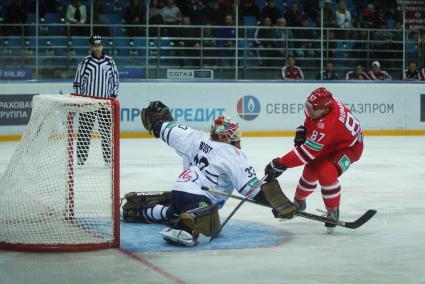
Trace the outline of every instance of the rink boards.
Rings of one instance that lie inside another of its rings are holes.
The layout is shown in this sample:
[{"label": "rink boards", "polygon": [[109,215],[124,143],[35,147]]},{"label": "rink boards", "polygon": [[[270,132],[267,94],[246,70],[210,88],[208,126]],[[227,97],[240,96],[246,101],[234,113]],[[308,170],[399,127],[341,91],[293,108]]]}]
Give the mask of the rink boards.
[{"label": "rink boards", "polygon": [[[189,81],[180,82],[174,81],[155,81],[121,82],[119,90],[119,98],[121,105],[121,135],[126,138],[139,137],[149,137],[140,123],[140,109],[148,105],[151,100],[160,100],[170,107],[173,116],[178,122],[195,128],[208,130],[214,117],[220,114],[227,114],[239,120],[245,136],[282,136],[293,135],[293,131],[304,119],[303,104],[310,91],[322,85],[330,90],[337,99],[341,99],[345,104],[360,121],[364,130],[370,135],[425,135],[425,91],[423,83],[387,82],[322,83],[315,81],[299,83],[295,82],[269,81],[213,81],[209,82]],[[30,116],[32,95],[41,94],[64,94],[72,92],[72,81],[50,82],[2,83],[0,90],[0,140],[18,140]]]}]

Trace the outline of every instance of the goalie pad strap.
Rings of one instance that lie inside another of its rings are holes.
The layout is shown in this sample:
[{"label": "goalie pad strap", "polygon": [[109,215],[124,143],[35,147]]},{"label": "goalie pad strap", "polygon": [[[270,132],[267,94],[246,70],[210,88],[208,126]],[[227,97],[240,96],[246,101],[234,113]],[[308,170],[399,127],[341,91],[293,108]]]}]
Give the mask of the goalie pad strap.
[{"label": "goalie pad strap", "polygon": [[180,218],[177,227],[191,233],[195,241],[197,240],[200,234],[202,234],[209,237],[215,234],[218,230],[220,226],[220,221],[218,211],[218,205],[214,204],[207,207],[194,209],[184,213],[180,214]]}]

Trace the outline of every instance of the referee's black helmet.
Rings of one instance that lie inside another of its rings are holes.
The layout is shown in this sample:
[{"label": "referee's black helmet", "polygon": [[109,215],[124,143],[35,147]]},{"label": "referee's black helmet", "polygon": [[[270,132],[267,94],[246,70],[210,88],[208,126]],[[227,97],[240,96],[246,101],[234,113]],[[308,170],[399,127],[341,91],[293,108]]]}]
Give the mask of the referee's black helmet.
[{"label": "referee's black helmet", "polygon": [[92,35],[89,40],[90,45],[102,45],[102,37],[98,35]]}]

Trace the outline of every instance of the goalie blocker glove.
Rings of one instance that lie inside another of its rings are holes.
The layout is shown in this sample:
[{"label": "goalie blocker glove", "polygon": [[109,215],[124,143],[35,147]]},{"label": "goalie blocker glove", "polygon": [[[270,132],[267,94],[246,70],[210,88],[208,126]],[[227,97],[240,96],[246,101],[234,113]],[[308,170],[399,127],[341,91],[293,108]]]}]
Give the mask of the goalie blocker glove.
[{"label": "goalie blocker glove", "polygon": [[265,175],[267,175],[266,180],[266,182],[270,182],[275,179],[279,177],[287,168],[287,167],[283,165],[278,162],[278,158],[274,158],[265,168]]},{"label": "goalie blocker glove", "polygon": [[142,109],[141,113],[141,117],[142,123],[146,130],[148,130],[151,134],[153,133],[156,138],[159,138],[160,132],[161,127],[163,122],[168,121],[175,121],[171,114],[168,107],[160,101],[152,101],[148,107]]}]

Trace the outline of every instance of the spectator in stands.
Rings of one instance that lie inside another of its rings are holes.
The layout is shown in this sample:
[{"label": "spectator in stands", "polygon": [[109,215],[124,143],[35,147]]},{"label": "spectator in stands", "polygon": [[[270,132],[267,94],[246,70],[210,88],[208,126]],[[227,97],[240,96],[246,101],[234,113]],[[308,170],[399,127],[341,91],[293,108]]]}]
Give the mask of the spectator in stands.
[{"label": "spectator in stands", "polygon": [[422,68],[420,72],[421,76],[421,79],[422,77],[425,82],[425,67],[423,68]]},{"label": "spectator in stands", "polygon": [[293,3],[292,3],[290,8],[287,12],[285,16],[285,17],[287,21],[287,25],[290,27],[299,27],[301,24],[301,13],[299,10],[298,4],[295,2]]},{"label": "spectator in stands", "polygon": [[[374,33],[374,38],[373,36],[374,42],[371,48],[374,50],[373,55],[376,59],[381,60],[391,60],[393,57],[394,47],[395,49],[394,42],[394,33],[386,29],[386,23],[381,23],[381,26],[379,26],[379,30]],[[402,40],[402,38],[399,39]]]},{"label": "spectator in stands", "polygon": [[302,29],[297,29],[293,32],[295,40],[295,47],[297,48],[295,52],[297,57],[301,58],[308,57],[314,57],[315,55],[315,51],[314,51],[316,35],[314,31],[315,30],[310,29],[308,25],[308,19],[304,16],[301,21],[301,25]]},{"label": "spectator in stands", "polygon": [[317,74],[315,79],[318,80],[339,80],[339,77],[337,73],[335,72],[333,64],[331,61],[327,61],[325,65],[325,70],[320,72]]},{"label": "spectator in stands", "polygon": [[327,30],[327,40],[325,40],[325,57],[328,58],[334,58],[336,54],[336,37],[335,30],[329,30],[331,29]]},{"label": "spectator in stands", "polygon": [[[332,1],[330,0],[325,0],[324,4],[324,8],[323,15],[324,21],[323,19],[324,24],[323,24],[325,28],[336,28],[337,26],[336,14],[332,6]],[[320,22],[318,22],[319,27],[320,26]]]},{"label": "spectator in stands", "polygon": [[337,22],[337,26],[340,28],[350,28],[352,27],[352,23],[351,14],[349,10],[347,10],[345,1],[344,0],[340,0],[337,5],[336,16]]},{"label": "spectator in stands", "polygon": [[275,5],[275,0],[266,0],[267,4],[261,11],[261,17],[260,15],[261,20],[267,17],[271,19],[272,23],[272,25],[274,25],[277,19],[282,16],[280,11]]},{"label": "spectator in stands", "polygon": [[[130,2],[129,6],[125,9],[125,13],[124,18],[126,24],[131,25],[144,25],[146,24],[145,17],[145,12],[144,8],[140,5],[138,0],[130,0]],[[144,29],[141,27],[137,26],[133,26],[131,27],[127,27],[127,37],[143,36],[144,34]]]},{"label": "spectator in stands", "polygon": [[[40,18],[44,18],[45,13],[56,13],[58,3],[55,1],[45,1],[48,2],[35,0],[29,0],[31,1],[26,1],[26,9],[27,13],[31,13],[35,14],[36,13],[36,9],[37,3],[38,1],[38,9],[40,20],[42,19]],[[47,10],[46,5],[48,5],[49,9],[53,8],[53,10],[49,11],[45,11]],[[0,15],[2,15],[2,11],[0,11]]]},{"label": "spectator in stands", "polygon": [[397,3],[403,1],[391,0],[373,0],[372,3],[373,1],[376,10],[384,10],[385,12],[386,18],[398,19],[398,15],[399,13],[397,12],[399,4]]},{"label": "spectator in stands", "polygon": [[93,5],[93,23],[96,25],[105,25],[103,26],[94,26],[93,29],[93,33],[99,35],[103,37],[105,36],[109,36],[109,28],[107,27],[108,21],[106,17],[105,9],[104,8],[101,0],[94,0]]},{"label": "spectator in stands", "polygon": [[255,2],[254,0],[243,0],[240,5],[239,8],[239,17],[243,19],[243,17],[255,17],[258,23],[259,20],[260,22],[260,10],[258,6]]},{"label": "spectator in stands", "polygon": [[169,25],[176,25],[180,24],[181,20],[181,12],[179,8],[175,4],[174,0],[166,0],[165,5],[161,10],[161,14],[164,24]]},{"label": "spectator in stands", "polygon": [[378,61],[374,61],[372,64],[372,70],[371,70],[367,73],[369,78],[372,80],[392,80],[392,78],[385,70],[381,70],[380,64]]},{"label": "spectator in stands", "polygon": [[388,28],[387,21],[387,14],[385,9],[379,8],[377,14],[376,19],[377,25],[378,27],[385,26],[385,28]]},{"label": "spectator in stands", "polygon": [[286,19],[282,17],[276,20],[276,24],[275,25],[276,29],[274,29],[273,33],[273,37],[275,40],[273,43],[274,47],[279,49],[277,52],[278,61],[281,61],[280,57],[281,58],[283,59],[288,57],[289,55],[293,56],[293,53],[291,49],[293,48],[293,35],[290,29],[286,29]]},{"label": "spectator in stands", "polygon": [[287,59],[287,64],[283,67],[281,68],[282,78],[284,80],[304,80],[304,76],[302,71],[301,68],[295,65],[296,59],[292,56],[288,56]]},{"label": "spectator in stands", "polygon": [[260,64],[266,66],[272,66],[274,61],[275,53],[272,49],[274,48],[273,31],[270,27],[272,26],[271,20],[268,16],[262,20],[262,24],[255,32],[255,45]]},{"label": "spectator in stands", "polygon": [[[182,16],[181,11],[177,5],[176,5],[174,0],[166,0],[164,5],[161,10],[161,16],[163,20],[163,24],[166,25],[180,25]],[[168,36],[173,37],[177,36],[178,32],[178,28],[172,27],[164,27],[163,29],[162,27],[160,32],[162,36]]]},{"label": "spectator in stands", "polygon": [[372,29],[377,28],[377,16],[374,5],[371,3],[369,3],[359,18],[360,26],[361,28],[365,28]]},{"label": "spectator in stands", "polygon": [[213,0],[208,2],[208,5],[206,9],[207,19],[208,24],[213,25],[223,25],[224,23],[224,19],[226,14],[224,12],[220,7],[218,0]]},{"label": "spectator in stands", "polygon": [[234,0],[219,0],[220,9],[227,15],[234,15],[235,13]]},{"label": "spectator in stands", "polygon": [[199,67],[199,54],[200,40],[199,42],[200,35],[200,31],[198,28],[186,27],[192,25],[190,17],[186,16],[182,16],[182,23],[178,31],[177,35],[179,39],[177,39],[175,44],[176,48],[177,54],[180,58],[180,67],[194,66]]},{"label": "spectator in stands", "polygon": [[[25,6],[22,0],[14,0],[11,4],[6,7],[5,16],[3,22],[5,24],[25,24],[27,20],[27,11]],[[16,26],[7,26],[3,27],[3,33],[6,37],[9,36],[19,35],[22,36],[26,33],[24,27],[18,25]]]},{"label": "spectator in stands", "polygon": [[149,3],[149,24],[152,25],[156,25],[163,24],[163,20],[161,15],[161,11],[163,6],[163,2],[158,0],[150,0]]},{"label": "spectator in stands", "polygon": [[320,12],[319,1],[315,0],[301,0],[302,7],[304,7],[304,11],[305,15],[306,16],[311,19],[313,23],[316,23],[318,21],[320,21],[320,16],[319,18]]},{"label": "spectator in stands", "polygon": [[225,40],[219,40],[218,42],[218,46],[221,47],[229,48],[230,47],[234,47],[236,31],[234,25],[234,23],[233,16],[229,14],[224,17],[224,25],[227,27],[217,29],[217,36],[218,38],[222,38]]},{"label": "spectator in stands", "polygon": [[361,64],[357,64],[355,67],[355,69],[346,73],[346,80],[370,80],[370,79],[366,72],[365,73]]},{"label": "spectator in stands", "polygon": [[220,47],[220,56],[222,61],[221,64],[227,66],[233,61],[235,53],[234,51],[236,36],[236,29],[235,29],[233,16],[229,14],[225,16],[224,21],[224,25],[227,27],[221,28],[216,29],[216,37],[218,38],[217,43],[218,47]]},{"label": "spectator in stands", "polygon": [[[417,65],[415,61],[410,61],[408,65],[408,69],[403,72],[402,76],[402,80],[411,81],[424,81],[425,79],[425,75],[424,73],[417,70]],[[424,69],[421,70],[424,71]]]},{"label": "spectator in stands", "polygon": [[216,66],[217,60],[217,59],[213,57],[217,57],[217,43],[214,36],[211,28],[207,27],[202,30],[203,33],[202,38],[203,54],[204,58],[206,57],[208,58],[204,59],[204,64],[207,66]]},{"label": "spectator in stands", "polygon": [[192,25],[202,25],[206,24],[207,18],[206,12],[206,8],[203,3],[199,0],[191,0],[186,4],[182,10],[182,14],[189,17]]},{"label": "spectator in stands", "polygon": [[350,53],[350,57],[363,66],[367,65],[367,60],[369,49],[370,44],[368,38],[368,31],[363,29],[358,29],[358,31],[354,32],[354,34],[353,38],[355,41],[352,47],[352,52]]},{"label": "spectator in stands", "polygon": [[85,5],[81,3],[81,0],[72,0],[72,2],[68,5],[66,15],[66,22],[72,24],[78,25],[80,26],[75,26],[70,28],[70,34],[73,36],[86,36],[87,29],[83,26],[80,25],[85,25],[87,20],[87,10]]},{"label": "spectator in stands", "polygon": [[[337,27],[341,29],[347,29],[352,28],[352,20],[350,11],[346,9],[346,4],[344,0],[340,0],[337,5],[336,15],[337,23]],[[350,36],[350,32],[351,31],[347,30],[344,32],[341,31],[338,38],[340,39],[347,38],[351,37]]]}]

